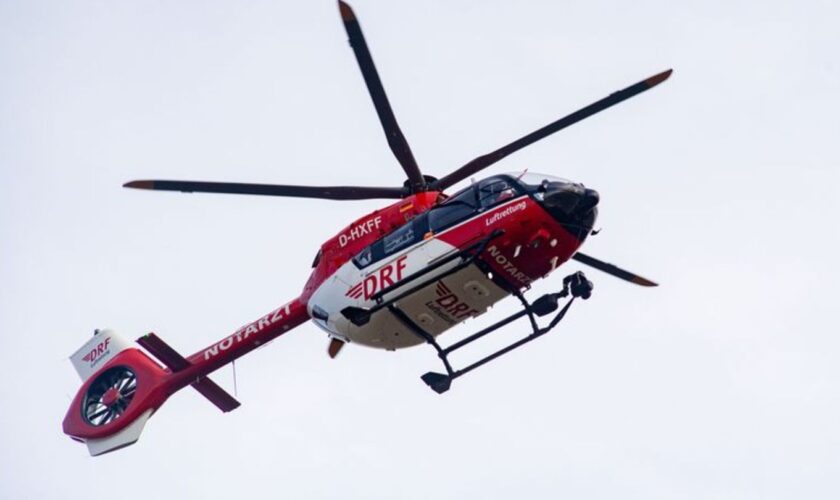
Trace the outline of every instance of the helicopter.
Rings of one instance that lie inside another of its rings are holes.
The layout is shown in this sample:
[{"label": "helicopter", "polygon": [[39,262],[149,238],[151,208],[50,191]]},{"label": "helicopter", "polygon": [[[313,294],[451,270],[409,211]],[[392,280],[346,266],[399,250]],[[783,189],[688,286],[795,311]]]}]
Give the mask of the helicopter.
[{"label": "helicopter", "polygon": [[[637,285],[658,286],[655,282],[578,251],[593,230],[600,198],[598,192],[577,182],[529,171],[486,177],[450,195],[444,192],[521,149],[582,120],[645,91],[668,79],[673,70],[666,70],[612,94],[474,160],[439,178],[422,173],[396,120],[354,11],[342,0],[337,3],[348,38],[389,145],[407,178],[402,187],[310,186],[167,180],[134,180],[123,185],[131,189],[238,194],[342,200],[386,199],[395,201],[354,221],[320,246],[313,261],[311,274],[299,296],[186,358],[154,333],[145,334],[132,344],[110,330],[98,330],[70,359],[83,382],[64,418],[63,431],[74,440],[85,443],[93,457],[136,443],[148,419],[174,393],[190,385],[224,413],[236,409],[241,403],[209,378],[211,373],[310,320],[329,335],[328,355],[333,358],[349,343],[391,351],[428,343],[444,365],[442,372],[429,371],[420,378],[439,395],[448,391],[455,379],[555,329],[576,299],[589,299],[594,286],[581,271],[563,277],[561,290],[530,300],[524,296],[533,282],[548,276],[570,259]],[[530,334],[466,366],[455,368],[448,355],[521,318],[529,320]],[[442,333],[488,311],[493,305],[511,295],[520,302],[522,309],[444,348],[437,340]]]}]

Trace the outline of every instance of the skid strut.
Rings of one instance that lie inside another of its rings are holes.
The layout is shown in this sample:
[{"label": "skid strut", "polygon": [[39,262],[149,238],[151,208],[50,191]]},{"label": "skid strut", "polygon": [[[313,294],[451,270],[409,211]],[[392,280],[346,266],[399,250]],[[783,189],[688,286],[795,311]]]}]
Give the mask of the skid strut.
[{"label": "skid strut", "polygon": [[[434,372],[428,372],[421,377],[424,382],[438,394],[448,391],[453,380],[551,331],[563,318],[576,298],[588,299],[591,295],[593,285],[582,272],[577,272],[564,278],[564,286],[562,292],[543,295],[531,304],[527,301],[518,289],[513,292],[523,304],[523,309],[445,348],[441,347],[432,336],[420,328],[395,306],[389,305],[389,310],[416,334],[434,347],[446,370],[446,374]],[[453,370],[448,358],[449,354],[526,315],[529,317],[532,329],[531,334],[459,370]],[[559,306],[558,299],[572,295],[568,301],[552,319],[547,326],[540,328],[537,324],[535,316],[546,316],[557,310]]]}]

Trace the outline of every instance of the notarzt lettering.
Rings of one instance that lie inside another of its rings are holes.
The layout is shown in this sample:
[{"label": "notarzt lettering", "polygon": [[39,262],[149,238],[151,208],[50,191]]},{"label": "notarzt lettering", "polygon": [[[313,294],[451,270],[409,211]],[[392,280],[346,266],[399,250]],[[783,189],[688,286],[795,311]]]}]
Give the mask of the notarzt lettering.
[{"label": "notarzt lettering", "polygon": [[285,318],[290,314],[290,305],[287,304],[264,316],[256,321],[242,327],[234,333],[210,347],[204,351],[204,359],[207,360],[216,355],[221,351],[229,349],[234,343],[238,343],[247,339],[250,335],[255,334]]},{"label": "notarzt lettering", "polygon": [[501,252],[495,245],[488,247],[487,251],[495,262],[504,269],[504,271],[522,284],[528,284],[533,280],[525,274],[519,271],[517,267],[509,261],[507,257],[501,253]]}]

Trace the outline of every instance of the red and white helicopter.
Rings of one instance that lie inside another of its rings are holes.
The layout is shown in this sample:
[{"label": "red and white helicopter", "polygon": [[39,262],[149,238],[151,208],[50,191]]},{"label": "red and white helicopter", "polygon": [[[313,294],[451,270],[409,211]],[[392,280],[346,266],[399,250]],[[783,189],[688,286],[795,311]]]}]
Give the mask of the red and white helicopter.
[{"label": "red and white helicopter", "polygon": [[[576,297],[588,298],[593,286],[580,272],[564,277],[562,290],[530,301],[523,295],[533,281],[546,277],[570,258],[643,287],[657,284],[577,251],[591,231],[597,215],[598,193],[579,184],[548,175],[526,173],[487,177],[449,196],[443,191],[532,143],[655,86],[670,77],[671,69],[625,88],[472,161],[439,179],[422,174],[393,114],[356,17],[350,6],[339,0],[342,20],[389,144],[408,178],[402,187],[323,187],[156,180],[129,181],[125,188],[317,198],[337,200],[396,199],[394,203],[359,218],[322,245],[315,258],[312,273],[300,296],[192,355],[185,358],[152,332],[136,340],[143,351],[109,331],[99,331],[70,358],[84,382],[67,412],[62,428],[71,438],[86,443],[94,456],[135,443],[149,417],[175,392],[190,385],[226,413],[240,404],[207,375],[284,333],[310,320],[330,335],[329,354],[333,358],[347,342],[391,350],[427,343],[435,348],[446,373],[427,372],[421,379],[439,394],[448,390],[453,379],[550,331],[558,324]],[[447,355],[526,315],[532,332],[522,339],[462,369],[452,368]],[[491,305],[512,294],[522,303],[522,310],[445,348],[438,344],[437,337],[452,327],[487,311]],[[539,326],[538,317],[551,316],[545,326]],[[559,307],[559,299],[569,296],[563,308]]]}]

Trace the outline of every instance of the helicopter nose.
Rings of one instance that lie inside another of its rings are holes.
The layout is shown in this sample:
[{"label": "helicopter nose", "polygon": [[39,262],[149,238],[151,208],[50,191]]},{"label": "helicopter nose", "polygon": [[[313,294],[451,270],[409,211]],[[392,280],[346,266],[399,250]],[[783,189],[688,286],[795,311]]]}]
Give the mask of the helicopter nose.
[{"label": "helicopter nose", "polygon": [[585,215],[595,208],[600,201],[600,197],[597,191],[585,187],[581,184],[566,182],[551,182],[544,186],[544,203],[549,210],[559,212],[566,216],[572,217]]},{"label": "helicopter nose", "polygon": [[587,212],[593,208],[597,206],[600,200],[600,196],[598,192],[594,190],[589,188],[585,188],[583,197],[579,203],[579,209],[584,212]]}]

